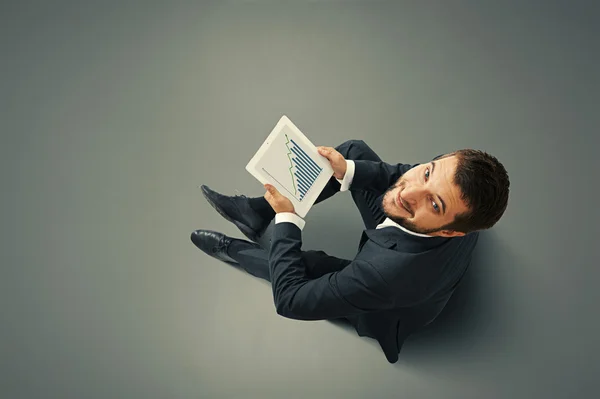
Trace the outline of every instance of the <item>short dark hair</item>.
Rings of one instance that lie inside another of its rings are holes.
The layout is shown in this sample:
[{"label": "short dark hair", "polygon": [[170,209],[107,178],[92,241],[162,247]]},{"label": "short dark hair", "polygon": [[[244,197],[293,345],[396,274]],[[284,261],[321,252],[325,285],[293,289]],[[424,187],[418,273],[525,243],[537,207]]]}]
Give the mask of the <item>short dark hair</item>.
[{"label": "short dark hair", "polygon": [[452,222],[446,225],[442,229],[452,230],[467,233],[480,230],[488,229],[495,225],[504,213],[507,207],[509,194],[510,181],[505,167],[499,162],[497,158],[481,150],[463,149],[440,157],[456,156],[458,160],[456,171],[453,178],[453,184],[457,185],[461,192],[461,198],[469,208],[468,212],[458,214]]}]

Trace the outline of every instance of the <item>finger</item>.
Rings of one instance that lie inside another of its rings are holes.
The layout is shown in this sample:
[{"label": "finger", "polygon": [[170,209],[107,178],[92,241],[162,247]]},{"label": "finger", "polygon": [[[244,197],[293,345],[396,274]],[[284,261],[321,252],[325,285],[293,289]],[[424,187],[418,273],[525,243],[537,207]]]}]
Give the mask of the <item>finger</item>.
[{"label": "finger", "polygon": [[326,157],[328,157],[330,155],[331,151],[329,148],[325,147],[318,147],[318,152],[322,155]]}]

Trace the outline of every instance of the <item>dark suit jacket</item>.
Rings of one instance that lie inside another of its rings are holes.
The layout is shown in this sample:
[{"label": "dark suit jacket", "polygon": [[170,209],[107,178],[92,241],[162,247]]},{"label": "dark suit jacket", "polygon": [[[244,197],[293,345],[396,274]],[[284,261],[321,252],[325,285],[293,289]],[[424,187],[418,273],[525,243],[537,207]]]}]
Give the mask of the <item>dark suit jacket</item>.
[{"label": "dark suit jacket", "polygon": [[[394,227],[363,230],[357,256],[351,261],[342,261],[330,256],[330,264],[322,264],[328,257],[315,257],[315,261],[301,253],[301,231],[295,224],[285,222],[275,224],[270,249],[269,264],[273,294],[277,313],[285,317],[302,320],[313,320],[345,318],[351,322],[360,336],[367,336],[377,340],[390,363],[396,362],[404,340],[412,333],[434,320],[442,310],[469,266],[472,253],[477,241],[478,233],[471,233],[464,236],[451,238],[414,236]],[[372,190],[379,193],[384,192],[404,173],[416,165],[400,164],[393,165],[381,162],[355,160],[355,174],[349,190]]]}]

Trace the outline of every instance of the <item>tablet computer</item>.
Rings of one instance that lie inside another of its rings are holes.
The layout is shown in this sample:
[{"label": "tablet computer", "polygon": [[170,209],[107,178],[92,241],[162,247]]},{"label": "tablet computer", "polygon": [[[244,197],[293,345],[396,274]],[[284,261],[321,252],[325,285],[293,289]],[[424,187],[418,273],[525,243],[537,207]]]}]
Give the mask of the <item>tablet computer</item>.
[{"label": "tablet computer", "polygon": [[304,218],[334,173],[329,161],[318,153],[316,147],[291,121],[285,114],[279,121],[247,165],[245,169],[264,185],[267,183],[273,185],[280,193],[288,198],[293,203],[296,213]]}]

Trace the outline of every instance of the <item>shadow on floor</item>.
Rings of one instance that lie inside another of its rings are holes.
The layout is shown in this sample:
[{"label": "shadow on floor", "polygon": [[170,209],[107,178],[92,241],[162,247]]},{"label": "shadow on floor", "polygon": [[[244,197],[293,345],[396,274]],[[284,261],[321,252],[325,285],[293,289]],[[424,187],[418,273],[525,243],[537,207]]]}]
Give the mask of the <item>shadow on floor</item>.
[{"label": "shadow on floor", "polygon": [[[434,322],[420,331],[412,335],[405,341],[397,364],[419,363],[425,359],[448,360],[458,355],[468,357],[468,351],[478,345],[493,347],[498,350],[510,342],[511,329],[510,288],[504,280],[506,266],[515,264],[509,252],[504,248],[500,239],[491,231],[481,232],[478,244],[473,256],[473,261],[465,276],[442,312]],[[327,321],[358,337],[352,325],[343,319]],[[379,348],[375,340],[365,337],[360,337],[361,340],[371,341]]]}]

